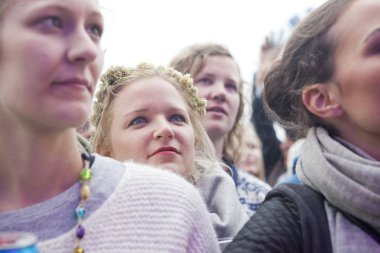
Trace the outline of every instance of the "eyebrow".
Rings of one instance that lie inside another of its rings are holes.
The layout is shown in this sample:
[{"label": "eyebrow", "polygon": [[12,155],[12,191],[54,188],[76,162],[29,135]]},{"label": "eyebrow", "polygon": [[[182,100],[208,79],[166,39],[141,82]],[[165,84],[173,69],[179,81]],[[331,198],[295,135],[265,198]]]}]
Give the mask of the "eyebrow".
[{"label": "eyebrow", "polygon": [[[51,10],[56,10],[60,12],[68,13],[69,15],[73,15],[71,10],[70,9],[70,8],[63,4],[59,3],[53,3],[53,4],[46,6],[43,5],[35,7],[34,10],[35,11],[43,11],[53,9]],[[93,10],[92,9],[89,13],[89,17],[92,18],[99,18],[104,24],[104,17],[101,11]]]},{"label": "eyebrow", "polygon": [[144,112],[149,111],[149,109],[147,108],[141,108],[143,109],[139,109],[125,113],[124,115],[123,113],[123,118],[127,117],[132,114]]},{"label": "eyebrow", "polygon": [[[149,111],[152,109],[148,108],[143,108],[139,109],[125,113],[124,115],[123,113],[123,118],[128,117],[132,114],[140,113]],[[174,107],[167,110],[171,113],[175,113],[177,112],[184,113],[182,114],[188,113],[187,109],[186,109],[179,107]]]},{"label": "eyebrow", "polygon": [[364,40],[364,42],[367,42],[370,38],[374,36],[378,33],[380,33],[380,27],[378,28],[377,28],[370,33]]}]

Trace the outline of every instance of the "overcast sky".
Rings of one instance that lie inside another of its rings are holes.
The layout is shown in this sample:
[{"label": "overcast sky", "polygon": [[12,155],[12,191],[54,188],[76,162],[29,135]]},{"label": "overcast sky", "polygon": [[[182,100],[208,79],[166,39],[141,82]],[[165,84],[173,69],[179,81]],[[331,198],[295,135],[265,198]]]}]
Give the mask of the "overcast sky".
[{"label": "overcast sky", "polygon": [[106,49],[105,65],[103,71],[111,65],[121,64],[128,66],[134,66],[140,62],[145,61],[157,64],[168,64],[172,57],[183,48],[193,43],[214,42],[223,44],[228,47],[240,65],[244,79],[250,82],[258,63],[258,56],[260,45],[268,33],[286,27],[287,21],[294,15],[304,16],[307,9],[313,8],[321,4],[326,0],[127,0],[99,0],[104,10],[106,21],[106,30],[103,43]]}]

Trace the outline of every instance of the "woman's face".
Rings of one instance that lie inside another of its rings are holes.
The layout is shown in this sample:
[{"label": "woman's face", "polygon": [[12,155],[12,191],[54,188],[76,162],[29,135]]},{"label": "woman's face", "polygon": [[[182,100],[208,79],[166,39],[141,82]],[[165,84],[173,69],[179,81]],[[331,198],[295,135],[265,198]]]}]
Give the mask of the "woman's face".
[{"label": "woman's face", "polygon": [[229,57],[223,56],[212,56],[208,58],[204,67],[194,78],[194,82],[199,91],[199,96],[208,100],[206,109],[207,113],[202,118],[202,123],[206,130],[210,138],[213,142],[218,139],[222,138],[228,134],[232,129],[235,123],[238,114],[240,98],[239,99],[240,79],[240,74],[236,62]]},{"label": "woman's face", "polygon": [[258,177],[260,176],[261,170],[263,170],[263,158],[262,149],[256,135],[246,128],[241,139],[245,139],[243,140],[241,148],[241,156],[237,164],[238,167]]},{"label": "woman's face", "polygon": [[380,2],[376,0],[361,0],[352,3],[338,20],[330,32],[335,36],[337,43],[337,47],[335,55],[335,64],[336,70],[333,78],[338,88],[338,100],[343,112],[342,121],[337,127],[342,136],[353,143],[363,148],[362,142],[367,143],[380,143]]},{"label": "woman's face", "polygon": [[193,127],[190,120],[185,101],[172,84],[158,77],[139,80],[124,87],[117,95],[112,105],[113,117],[110,128],[111,153],[111,157],[121,161],[132,160],[139,163],[148,164],[166,169],[182,175],[188,175],[192,172],[194,167],[195,151],[194,144],[195,140]]},{"label": "woman's face", "polygon": [[103,64],[103,55],[100,44],[103,27],[103,20],[97,0],[64,0],[38,0],[28,1],[12,0],[2,17],[2,21],[0,25],[0,114],[3,119],[20,122],[24,125],[32,126],[38,129],[60,129],[79,126],[88,118],[92,96]]}]

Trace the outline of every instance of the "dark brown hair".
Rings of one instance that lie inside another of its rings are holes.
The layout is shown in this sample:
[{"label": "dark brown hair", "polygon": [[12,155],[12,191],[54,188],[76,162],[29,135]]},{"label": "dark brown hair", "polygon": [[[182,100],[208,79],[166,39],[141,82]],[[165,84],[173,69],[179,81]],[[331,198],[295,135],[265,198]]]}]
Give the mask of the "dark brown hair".
[{"label": "dark brown hair", "polygon": [[330,0],[312,12],[299,24],[286,44],[283,54],[280,59],[275,62],[265,80],[265,106],[269,113],[286,127],[297,131],[299,136],[304,136],[310,126],[323,126],[329,128],[317,117],[309,112],[303,104],[302,99],[302,91],[308,86],[317,83],[323,83],[332,79],[334,72],[334,54],[336,46],[336,36],[331,32],[331,28],[336,22],[340,15],[354,0]]}]

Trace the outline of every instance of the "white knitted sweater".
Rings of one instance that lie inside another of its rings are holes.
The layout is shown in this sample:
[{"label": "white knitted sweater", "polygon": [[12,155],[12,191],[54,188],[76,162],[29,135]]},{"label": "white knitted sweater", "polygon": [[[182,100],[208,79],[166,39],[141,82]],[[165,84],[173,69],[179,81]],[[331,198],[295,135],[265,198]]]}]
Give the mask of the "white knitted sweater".
[{"label": "white knitted sweater", "polygon": [[[126,164],[126,170],[123,177],[109,198],[89,217],[83,223],[86,230],[86,234],[81,244],[86,253],[119,253],[123,252],[148,253],[173,252],[177,253],[188,252],[210,253],[219,251],[215,233],[209,219],[208,212],[200,196],[192,186],[180,177],[165,171],[133,164]],[[75,246],[74,229],[57,237],[44,241],[40,241],[38,245],[41,253],[72,253]],[[103,158],[97,155],[97,161]]]}]

